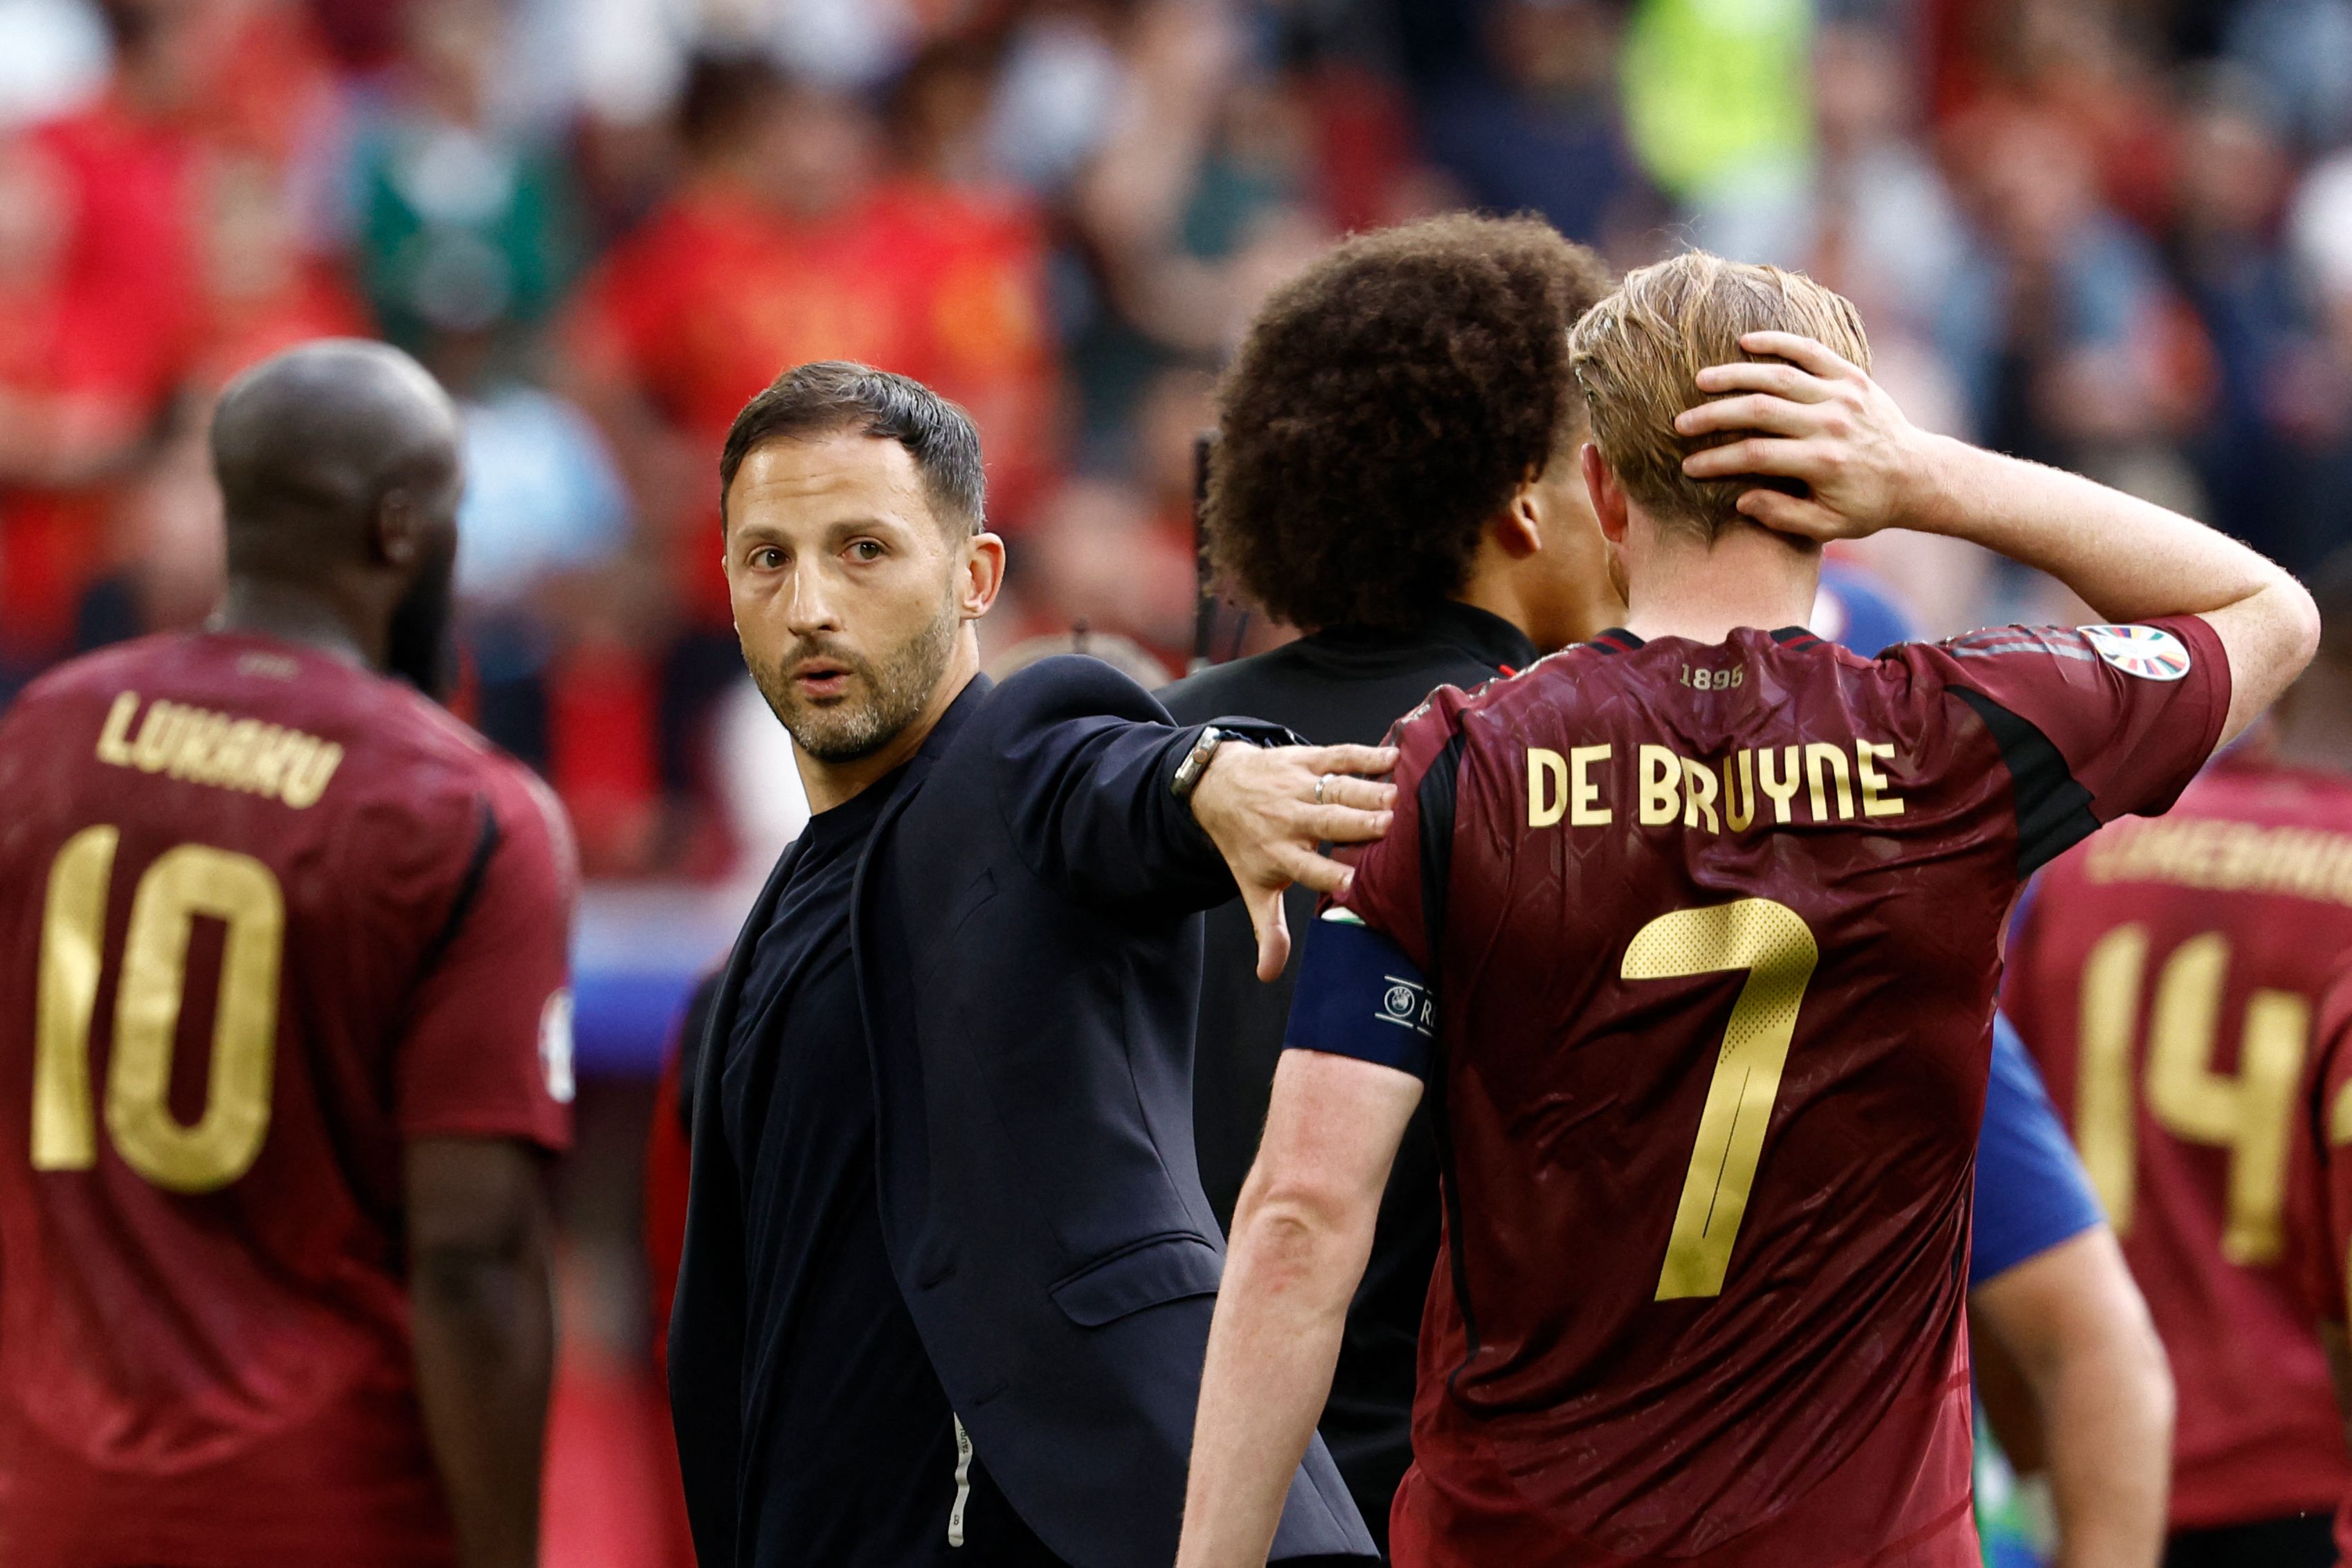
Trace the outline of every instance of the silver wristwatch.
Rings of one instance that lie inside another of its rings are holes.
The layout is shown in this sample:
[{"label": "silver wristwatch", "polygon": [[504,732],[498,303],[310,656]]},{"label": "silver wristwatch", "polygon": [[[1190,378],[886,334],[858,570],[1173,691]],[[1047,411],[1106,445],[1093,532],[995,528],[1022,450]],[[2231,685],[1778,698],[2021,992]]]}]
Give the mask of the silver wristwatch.
[{"label": "silver wristwatch", "polygon": [[1176,768],[1171,782],[1171,792],[1180,800],[1188,803],[1219,747],[1227,741],[1241,738],[1234,733],[1210,726],[1203,727],[1196,742]]}]

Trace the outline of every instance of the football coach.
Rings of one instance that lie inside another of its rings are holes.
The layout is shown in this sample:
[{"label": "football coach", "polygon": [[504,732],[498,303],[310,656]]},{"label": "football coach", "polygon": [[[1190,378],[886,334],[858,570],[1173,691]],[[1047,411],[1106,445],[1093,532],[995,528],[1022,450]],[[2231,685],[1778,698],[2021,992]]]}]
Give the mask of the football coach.
[{"label": "football coach", "polygon": [[[1052,658],[995,685],[979,674],[976,629],[1003,579],[1004,546],[985,529],[978,435],[962,412],[909,379],[827,361],[789,371],[739,414],[719,464],[726,570],[746,664],[789,733],[814,815],[755,902],[716,994],[698,1074],[686,1239],[669,1344],[671,1399],[691,1524],[703,1566],[1164,1568],[1176,1552],[1192,1427],[1223,1246],[1197,1174],[1189,1107],[1202,910],[1240,894],[1255,914],[1263,974],[1279,975],[1288,947],[1280,894],[1293,881],[1336,891],[1349,874],[1315,847],[1376,838],[1389,823],[1386,750],[1276,746],[1288,733],[1244,720],[1179,728],[1141,688],[1092,659]],[[1291,1480],[1273,1561],[1370,1559],[1374,1548],[1329,1458],[1318,1446]]]}]

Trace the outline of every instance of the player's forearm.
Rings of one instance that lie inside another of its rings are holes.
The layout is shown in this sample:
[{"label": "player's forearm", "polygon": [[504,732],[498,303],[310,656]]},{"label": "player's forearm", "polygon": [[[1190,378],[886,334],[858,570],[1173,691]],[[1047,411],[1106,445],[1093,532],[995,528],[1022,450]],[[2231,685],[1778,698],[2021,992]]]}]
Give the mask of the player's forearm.
[{"label": "player's forearm", "polygon": [[2076,1357],[2059,1372],[2042,1396],[2052,1490],[2061,1542],[2052,1568],[2151,1568],[2161,1553],[2167,1516],[2172,1406],[2169,1384],[2159,1360],[2153,1365],[2128,1348],[2106,1347]]},{"label": "player's forearm", "polygon": [[2100,1226],[2008,1270],[1972,1293],[1973,1313],[2013,1359],[2034,1399],[2062,1541],[2055,1568],[2150,1568],[2161,1551],[2167,1518],[2173,1392],[2167,1357],[2112,1233]]},{"label": "player's forearm", "polygon": [[1349,1301],[1369,1253],[1373,1215],[1338,1216],[1263,1193],[1255,1173],[1235,1216],[1234,1234],[1211,1334],[1192,1448],[1179,1568],[1236,1568],[1265,1563],[1293,1476],[1328,1397]]},{"label": "player's forearm", "polygon": [[2317,612],[2300,582],[2259,553],[2201,523],[2073,474],[1978,449],[1945,437],[1922,440],[1921,484],[1906,526],[1969,540],[2053,576],[2107,620],[2126,622],[2182,613],[2202,615],[2220,637],[2231,664],[2231,698],[2222,738],[2232,737],[2282,694],[2317,648]]},{"label": "player's forearm", "polygon": [[553,1355],[554,1326],[550,1273],[543,1239],[534,1233],[511,1250],[422,1249],[412,1260],[413,1326],[419,1396],[466,1568],[533,1568],[537,1562],[541,1457]]},{"label": "player's forearm", "polygon": [[2121,621],[2213,611],[2244,601],[2286,577],[2259,553],[2192,519],[2072,473],[1983,450],[1948,437],[1925,437],[1920,486],[1902,526],[1965,539],[2053,575],[2104,616]]}]

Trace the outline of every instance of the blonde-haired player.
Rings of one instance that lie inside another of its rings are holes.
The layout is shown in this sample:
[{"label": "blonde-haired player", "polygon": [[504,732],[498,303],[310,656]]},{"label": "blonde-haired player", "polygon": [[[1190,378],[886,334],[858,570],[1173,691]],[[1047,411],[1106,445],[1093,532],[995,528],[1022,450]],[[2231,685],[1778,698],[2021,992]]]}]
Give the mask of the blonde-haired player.
[{"label": "blonde-haired player", "polygon": [[[1398,818],[1309,942],[1261,1152],[1238,1209],[1195,1436],[1181,1564],[1261,1563],[1290,1466],[1307,1438],[1399,1129],[1425,1092],[1444,1133],[1448,1244],[1424,1322],[1412,1469],[1395,1503],[1390,1544],[1398,1564],[1528,1563],[1695,1568],[1957,1568],[1975,1564],[1964,1301],[1970,1171],[1984,1095],[2001,925],[2022,876],[2108,817],[2164,809],[2215,746],[2259,713],[2310,656],[2317,628],[2308,595],[2269,561],[2193,522],[2084,481],[1917,432],[1866,373],[1867,344],[1852,306],[1802,277],[1694,253],[1633,274],[1577,326],[1571,361],[1593,409],[1585,479],[1630,603],[1627,625],[1469,696],[1447,689],[1399,729]],[[1953,533],[2055,574],[2120,627],[2006,629],[1863,659],[1805,633],[1822,542],[1893,526]]]}]

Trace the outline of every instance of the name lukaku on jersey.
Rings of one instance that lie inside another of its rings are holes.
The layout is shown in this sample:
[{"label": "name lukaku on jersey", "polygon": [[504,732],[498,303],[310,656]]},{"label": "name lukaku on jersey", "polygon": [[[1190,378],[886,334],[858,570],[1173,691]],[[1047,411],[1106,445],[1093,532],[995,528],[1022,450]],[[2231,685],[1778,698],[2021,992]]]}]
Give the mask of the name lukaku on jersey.
[{"label": "name lukaku on jersey", "polygon": [[95,745],[100,763],[272,798],[298,810],[319,800],[343,757],[343,747],[290,727],[160,699],[150,703],[142,716],[139,694],[127,690],[115,697]]},{"label": "name lukaku on jersey", "polygon": [[1847,745],[1821,741],[1739,750],[1713,759],[1685,757],[1665,747],[1643,743],[1626,758],[1611,744],[1570,747],[1565,754],[1540,747],[1528,748],[1528,826],[1607,826],[1616,821],[1620,803],[1632,803],[1641,826],[1680,826],[1714,832],[1743,831],[1759,823],[1775,827],[1803,819],[1814,822],[1899,816],[1906,809],[1881,767],[1895,762],[1895,746],[1857,738]]}]

